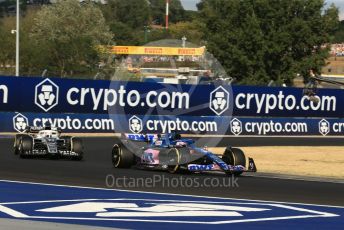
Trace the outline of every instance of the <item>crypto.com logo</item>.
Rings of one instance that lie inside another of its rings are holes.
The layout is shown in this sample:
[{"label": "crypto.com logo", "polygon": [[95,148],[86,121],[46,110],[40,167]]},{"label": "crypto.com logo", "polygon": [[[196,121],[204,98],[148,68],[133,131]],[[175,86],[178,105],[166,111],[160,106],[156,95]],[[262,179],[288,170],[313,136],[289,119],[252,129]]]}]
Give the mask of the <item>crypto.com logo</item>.
[{"label": "crypto.com logo", "polygon": [[59,88],[56,84],[49,79],[45,79],[35,87],[35,104],[45,111],[46,112],[47,112],[58,104]]},{"label": "crypto.com logo", "polygon": [[237,136],[241,134],[242,132],[242,122],[236,118],[232,119],[230,123],[231,131],[233,134]]},{"label": "crypto.com logo", "polygon": [[129,120],[129,130],[133,132],[134,133],[138,133],[142,132],[143,128],[143,123],[141,119],[136,116],[132,116]]},{"label": "crypto.com logo", "polygon": [[229,93],[226,89],[221,86],[218,87],[210,93],[210,101],[209,108],[218,115],[220,115],[226,111],[229,107]]},{"label": "crypto.com logo", "polygon": [[25,129],[29,126],[28,119],[28,118],[20,113],[16,114],[13,118],[13,126],[14,130],[15,130],[21,133],[25,131]]},{"label": "crypto.com logo", "polygon": [[326,119],[322,119],[319,123],[319,132],[324,136],[326,136],[330,131],[330,124]]}]

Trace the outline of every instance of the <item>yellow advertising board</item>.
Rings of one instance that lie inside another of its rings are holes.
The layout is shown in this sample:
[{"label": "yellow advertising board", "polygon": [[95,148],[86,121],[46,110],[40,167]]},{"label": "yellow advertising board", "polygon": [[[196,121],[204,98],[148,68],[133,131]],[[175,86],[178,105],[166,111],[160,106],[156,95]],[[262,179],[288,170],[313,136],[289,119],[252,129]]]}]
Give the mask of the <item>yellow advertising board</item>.
[{"label": "yellow advertising board", "polygon": [[193,48],[189,48],[167,47],[161,47],[139,46],[112,46],[111,51],[111,53],[121,55],[148,55],[169,56],[178,56],[182,55],[187,56],[201,56],[203,55],[205,51],[205,47]]}]

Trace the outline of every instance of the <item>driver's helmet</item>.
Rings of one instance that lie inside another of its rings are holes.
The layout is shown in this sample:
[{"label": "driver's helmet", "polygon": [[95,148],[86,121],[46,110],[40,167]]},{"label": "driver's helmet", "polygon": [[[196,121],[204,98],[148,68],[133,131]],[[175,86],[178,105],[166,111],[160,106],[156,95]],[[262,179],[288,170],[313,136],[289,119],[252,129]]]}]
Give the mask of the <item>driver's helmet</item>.
[{"label": "driver's helmet", "polygon": [[51,126],[52,127],[50,122],[45,122],[44,125],[44,129],[47,130],[51,130]]},{"label": "driver's helmet", "polygon": [[61,132],[57,130],[57,137],[60,138],[61,136]]},{"label": "driver's helmet", "polygon": [[172,133],[171,133],[169,137],[171,141],[172,140],[180,140],[181,139],[181,135],[178,133],[174,132]]}]

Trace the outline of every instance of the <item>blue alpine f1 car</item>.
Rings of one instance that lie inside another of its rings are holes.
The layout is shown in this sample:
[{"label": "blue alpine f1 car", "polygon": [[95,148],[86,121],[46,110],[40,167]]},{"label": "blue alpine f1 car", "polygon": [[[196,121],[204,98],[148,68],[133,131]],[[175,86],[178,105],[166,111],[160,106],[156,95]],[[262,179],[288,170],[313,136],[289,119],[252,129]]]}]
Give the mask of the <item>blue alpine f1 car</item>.
[{"label": "blue alpine f1 car", "polygon": [[129,168],[133,166],[137,168],[144,169],[163,170],[171,173],[184,172],[196,172],[221,171],[229,175],[239,175],[245,172],[256,172],[257,170],[253,159],[249,157],[247,162],[243,151],[238,148],[227,147],[221,157],[207,150],[207,148],[200,148],[195,146],[195,141],[191,139],[187,139],[183,138],[178,134],[150,135],[136,134],[122,134],[122,139],[113,145],[112,152],[112,162],[115,168]]}]

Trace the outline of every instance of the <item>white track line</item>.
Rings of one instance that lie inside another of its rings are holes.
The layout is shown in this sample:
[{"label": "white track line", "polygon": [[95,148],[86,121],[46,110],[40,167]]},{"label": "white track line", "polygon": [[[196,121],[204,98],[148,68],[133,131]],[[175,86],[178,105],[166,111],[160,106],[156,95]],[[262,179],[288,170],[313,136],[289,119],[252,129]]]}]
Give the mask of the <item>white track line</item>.
[{"label": "white track line", "polygon": [[50,186],[62,187],[73,188],[77,188],[90,189],[108,191],[112,191],[129,192],[136,193],[155,194],[159,195],[178,196],[188,197],[205,198],[213,198],[226,200],[231,199],[243,201],[263,202],[279,204],[293,204],[297,205],[316,206],[321,207],[340,208],[344,208],[344,206],[324,205],[315,204],[311,204],[295,202],[285,202],[273,201],[265,200],[245,199],[235,198],[215,197],[209,196],[191,195],[181,194],[169,193],[153,192],[134,190],[111,189],[93,187],[79,186],[64,185],[58,184],[50,184],[46,183],[30,182],[21,181],[7,180],[0,180],[0,182],[18,183],[23,184],[43,185]]}]

